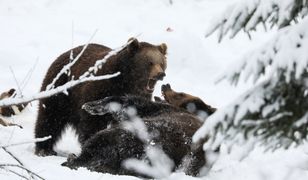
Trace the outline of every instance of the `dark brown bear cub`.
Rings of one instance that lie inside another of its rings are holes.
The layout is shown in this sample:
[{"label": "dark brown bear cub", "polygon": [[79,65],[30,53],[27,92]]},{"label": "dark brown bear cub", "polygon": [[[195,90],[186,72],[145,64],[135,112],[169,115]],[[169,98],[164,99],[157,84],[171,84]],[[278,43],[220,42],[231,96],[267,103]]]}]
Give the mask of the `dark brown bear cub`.
[{"label": "dark brown bear cub", "polygon": [[[167,48],[165,44],[157,46],[144,42],[139,42],[135,38],[128,46],[116,55],[110,57],[104,65],[98,70],[96,75],[102,75],[120,72],[120,75],[111,79],[92,82],[87,82],[68,90],[68,95],[62,93],[45,99],[40,100],[38,116],[35,128],[35,137],[39,138],[51,135],[52,139],[42,142],[36,143],[35,153],[41,156],[52,155],[56,154],[53,147],[60,137],[63,131],[67,125],[71,125],[76,131],[79,136],[79,140],[82,144],[89,138],[98,131],[106,128],[109,122],[113,119],[111,115],[107,114],[103,116],[91,116],[87,113],[81,110],[81,106],[87,102],[97,100],[109,96],[139,95],[150,100],[157,80],[161,80],[165,76],[166,62],[166,52]],[[102,45],[94,44],[90,44],[74,66],[70,69],[70,73],[62,75],[55,83],[55,87],[62,85],[69,81],[74,77],[75,79],[88,70],[88,68],[94,65],[96,61],[101,59],[112,50]],[[50,67],[44,79],[41,89],[43,92],[64,66],[69,63],[71,50],[63,54],[54,61]],[[72,49],[73,54],[79,54],[84,46],[82,46]]]},{"label": "dark brown bear cub", "polygon": [[[203,124],[198,120],[196,116],[181,108],[175,107],[167,103],[153,102],[145,98],[133,96],[111,96],[102,100],[86,103],[83,107],[85,110],[93,115],[103,115],[110,112],[119,123],[100,131],[90,138],[82,147],[82,153],[78,156],[71,155],[63,165],[73,168],[82,167],[86,167],[92,170],[106,173],[132,175],[145,177],[143,173],[127,169],[123,166],[123,162],[130,158],[135,158],[141,160],[148,161],[148,157],[145,151],[145,147],[150,145],[160,147],[169,157],[174,163],[173,170],[182,169],[186,174],[196,176],[205,164],[204,152],[202,148],[202,144],[192,144],[192,137],[196,130]],[[135,134],[123,127],[123,122],[132,121],[130,108],[135,108],[138,117],[141,118],[149,134],[152,135],[151,141],[143,141]]]}]

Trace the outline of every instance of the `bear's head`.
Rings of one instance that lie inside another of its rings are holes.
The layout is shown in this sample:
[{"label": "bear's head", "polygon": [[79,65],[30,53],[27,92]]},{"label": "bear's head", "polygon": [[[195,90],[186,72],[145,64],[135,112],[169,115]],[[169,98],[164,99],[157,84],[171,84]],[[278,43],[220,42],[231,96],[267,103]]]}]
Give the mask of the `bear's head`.
[{"label": "bear's head", "polygon": [[199,98],[195,96],[181,92],[177,92],[172,89],[169,83],[165,85],[162,85],[161,89],[163,97],[164,97],[165,101],[174,106],[181,108],[183,108],[194,114],[199,115],[200,112],[204,112],[208,114],[206,115],[210,115],[216,111],[216,110],[217,109],[213,108],[205,103]]},{"label": "bear's head", "polygon": [[167,51],[167,45],[163,43],[160,45],[153,45],[149,43],[145,42],[139,42],[136,38],[132,38],[127,41],[131,41],[125,50],[129,56],[129,60],[126,58],[126,71],[125,75],[130,76],[129,79],[134,81],[128,83],[134,84],[132,88],[134,93],[146,97],[151,97],[154,90],[156,84],[158,80],[163,80],[164,76],[166,75],[165,72],[167,65],[166,57]]}]

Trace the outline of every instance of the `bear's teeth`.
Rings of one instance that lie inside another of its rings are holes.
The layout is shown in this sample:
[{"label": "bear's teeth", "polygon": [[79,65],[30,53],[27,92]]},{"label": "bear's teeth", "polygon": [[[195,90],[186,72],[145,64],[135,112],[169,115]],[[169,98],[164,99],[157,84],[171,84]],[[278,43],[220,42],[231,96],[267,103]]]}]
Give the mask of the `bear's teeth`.
[{"label": "bear's teeth", "polygon": [[146,89],[147,91],[152,92],[154,91],[155,83],[156,85],[156,80],[152,79],[149,79],[147,84]]}]

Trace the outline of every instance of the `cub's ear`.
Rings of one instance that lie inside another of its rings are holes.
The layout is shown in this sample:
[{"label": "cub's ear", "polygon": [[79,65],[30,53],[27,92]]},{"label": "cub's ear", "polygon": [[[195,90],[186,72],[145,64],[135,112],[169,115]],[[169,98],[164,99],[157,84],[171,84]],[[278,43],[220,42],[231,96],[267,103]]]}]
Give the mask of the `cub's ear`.
[{"label": "cub's ear", "polygon": [[163,54],[166,55],[167,53],[167,45],[164,43],[162,43],[162,44],[158,46],[159,51]]},{"label": "cub's ear", "polygon": [[137,39],[132,37],[133,38],[131,38],[127,41],[130,42],[131,40],[131,42],[128,46],[127,48],[128,52],[134,53],[138,50],[140,45],[139,46],[139,41]]}]

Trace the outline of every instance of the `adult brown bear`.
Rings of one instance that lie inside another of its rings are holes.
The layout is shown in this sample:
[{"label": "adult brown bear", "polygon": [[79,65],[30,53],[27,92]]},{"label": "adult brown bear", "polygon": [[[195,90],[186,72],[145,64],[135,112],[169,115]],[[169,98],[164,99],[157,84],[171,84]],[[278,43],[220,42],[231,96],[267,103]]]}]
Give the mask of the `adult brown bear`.
[{"label": "adult brown bear", "polygon": [[[63,131],[67,125],[71,125],[76,131],[79,136],[79,140],[82,144],[90,137],[98,131],[106,128],[109,122],[113,119],[109,113],[104,116],[89,116],[89,114],[81,110],[81,106],[87,102],[100,99],[109,96],[138,95],[150,100],[157,80],[162,80],[165,75],[166,63],[166,56],[167,47],[164,43],[158,46],[153,45],[145,42],[139,42],[135,38],[129,45],[116,55],[109,58],[105,64],[98,71],[96,75],[101,75],[122,72],[119,76],[111,79],[93,82],[84,83],[68,90],[68,95],[63,93],[44,99],[40,100],[38,116],[35,128],[35,137],[39,138],[51,135],[53,137],[46,141],[36,143],[35,154],[42,156],[55,155],[56,153],[52,148],[60,138]],[[71,68],[69,74],[64,74],[56,81],[55,86],[56,87],[64,84],[74,77],[78,77],[88,70],[88,68],[94,65],[96,61],[103,58],[111,49],[102,45],[96,44],[90,44],[84,52],[77,63]],[[64,53],[53,62],[46,75],[40,91],[46,90],[47,85],[49,85],[59,72],[71,60],[69,59],[71,50]],[[84,46],[82,46],[72,49],[73,54],[79,54]]]}]

